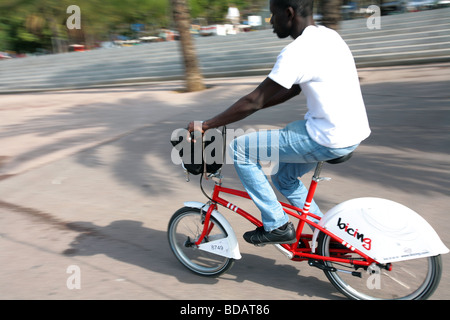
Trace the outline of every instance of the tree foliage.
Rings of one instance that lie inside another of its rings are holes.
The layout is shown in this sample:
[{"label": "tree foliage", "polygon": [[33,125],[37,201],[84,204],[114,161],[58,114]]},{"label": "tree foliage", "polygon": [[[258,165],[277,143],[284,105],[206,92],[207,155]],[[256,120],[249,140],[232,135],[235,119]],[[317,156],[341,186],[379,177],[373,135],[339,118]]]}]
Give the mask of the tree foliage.
[{"label": "tree foliage", "polygon": [[[95,41],[110,40],[113,35],[134,36],[129,24],[135,23],[144,24],[148,33],[154,32],[161,27],[172,28],[174,25],[171,13],[169,0],[57,0],[0,0],[0,51],[10,50],[20,52],[33,52],[38,48],[52,50],[52,39],[62,39],[69,42],[83,41],[91,46]],[[204,18],[210,23],[219,23],[224,22],[228,7],[231,3],[221,0],[188,0],[192,18]],[[82,27],[79,33],[67,31],[66,20],[71,15],[66,12],[68,5],[76,5],[80,7]],[[239,8],[241,13],[256,12],[262,7],[267,5],[268,0],[233,0],[233,4]]]},{"label": "tree foliage", "polygon": [[169,24],[171,20],[169,12],[168,0],[110,0],[106,1],[96,0],[1,0],[0,5],[0,50],[28,51],[32,48],[38,48],[51,49],[51,38],[64,39],[70,41],[72,37],[79,41],[80,35],[69,31],[66,26],[66,20],[71,15],[66,12],[68,5],[78,5],[81,10],[81,37],[86,42],[109,40],[112,34],[131,33],[130,23],[141,23],[153,28]]}]

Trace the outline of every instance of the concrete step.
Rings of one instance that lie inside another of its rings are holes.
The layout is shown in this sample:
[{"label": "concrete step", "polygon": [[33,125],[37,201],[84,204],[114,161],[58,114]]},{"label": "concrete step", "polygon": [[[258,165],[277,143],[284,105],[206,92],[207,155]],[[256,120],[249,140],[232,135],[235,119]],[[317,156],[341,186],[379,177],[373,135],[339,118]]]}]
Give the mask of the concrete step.
[{"label": "concrete step", "polygon": [[[108,49],[5,60],[0,62],[0,93],[19,91],[71,88],[120,83],[182,79],[185,75],[178,41],[148,44],[125,48]],[[344,21],[339,31],[348,44],[354,55],[358,67],[397,65],[415,63],[450,61],[450,8],[445,8],[420,12],[381,17],[381,30],[371,30],[366,26],[367,19]],[[267,74],[272,67],[281,49],[289,43],[291,39],[278,39],[270,29],[223,37],[218,36],[196,38],[195,43],[201,69],[205,77],[245,76],[246,75]]]}]

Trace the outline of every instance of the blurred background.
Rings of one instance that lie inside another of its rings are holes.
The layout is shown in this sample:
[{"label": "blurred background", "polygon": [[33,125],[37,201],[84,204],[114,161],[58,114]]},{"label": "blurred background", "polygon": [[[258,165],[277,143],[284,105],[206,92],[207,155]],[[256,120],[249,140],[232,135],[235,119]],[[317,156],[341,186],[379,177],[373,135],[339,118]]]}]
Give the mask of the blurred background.
[{"label": "blurred background", "polygon": [[[132,0],[128,1],[112,0],[0,0],[0,92],[87,86],[125,82],[154,81],[180,79],[184,76],[182,62],[176,42],[180,37],[172,12],[171,0]],[[406,63],[437,62],[447,61],[450,56],[449,0],[380,1],[376,0],[318,0],[315,4],[315,18],[317,22],[338,30],[350,46],[355,56],[358,66],[398,65]],[[279,40],[271,34],[269,0],[190,0],[185,2],[190,12],[190,33],[195,40],[201,74],[207,77],[265,74],[271,67],[278,52],[288,42]],[[379,17],[379,24],[370,26],[367,19]],[[78,6],[78,12],[67,9],[72,5]],[[377,5],[375,11],[371,5]]]},{"label": "blurred background", "polygon": [[[131,0],[126,2],[117,0],[1,0],[0,5],[0,49],[4,56],[19,57],[34,55],[110,47],[117,45],[128,46],[153,41],[177,40],[177,32],[174,27],[169,0]],[[188,3],[192,18],[191,31],[193,35],[200,36],[233,34],[271,27],[269,22],[270,14],[268,0],[236,0],[232,2],[217,0],[190,0]],[[434,9],[450,6],[450,0],[377,1],[373,0],[318,0],[315,5],[316,19],[319,23],[323,16],[322,5],[328,7],[327,13],[335,10],[341,20],[361,18],[371,13],[366,9],[372,4],[378,5],[381,9],[381,14],[384,15]],[[67,29],[66,22],[70,15],[65,10],[71,5],[77,5],[81,10],[81,29]],[[226,25],[231,23],[238,26],[232,27]]]}]

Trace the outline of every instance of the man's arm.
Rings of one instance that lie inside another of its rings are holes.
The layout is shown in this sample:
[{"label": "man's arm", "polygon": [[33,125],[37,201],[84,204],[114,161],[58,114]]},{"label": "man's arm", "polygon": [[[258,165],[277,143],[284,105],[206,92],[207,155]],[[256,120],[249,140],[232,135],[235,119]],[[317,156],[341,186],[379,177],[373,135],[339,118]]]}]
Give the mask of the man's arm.
[{"label": "man's arm", "polygon": [[[299,94],[302,91],[298,85],[294,85],[290,90],[283,87],[269,78],[266,78],[255,90],[240,99],[223,112],[212,118],[203,122],[202,127],[202,131],[222,126],[241,120],[259,110],[279,104],[286,101]],[[194,122],[191,122],[188,127],[189,132],[194,131]],[[195,130],[199,130],[199,128],[195,128]]]},{"label": "man's arm", "polygon": [[263,108],[266,108],[274,106],[282,103],[300,94],[301,90],[300,86],[296,84],[292,86],[289,90],[282,87],[277,94],[264,105]]}]

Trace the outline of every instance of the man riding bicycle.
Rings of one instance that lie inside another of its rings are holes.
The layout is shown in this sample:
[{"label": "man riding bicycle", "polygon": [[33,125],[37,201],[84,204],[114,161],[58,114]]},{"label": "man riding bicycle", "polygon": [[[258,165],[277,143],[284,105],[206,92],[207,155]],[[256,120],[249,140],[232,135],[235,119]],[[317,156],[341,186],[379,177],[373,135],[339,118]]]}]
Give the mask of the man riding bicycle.
[{"label": "man riding bicycle", "polygon": [[[268,132],[256,132],[236,138],[230,146],[236,170],[244,187],[261,212],[263,227],[244,233],[244,240],[255,245],[282,243],[292,243],[296,241],[295,229],[282,208],[259,162],[265,160],[259,151],[270,148],[278,153],[279,164],[277,172],[272,176],[272,181],[276,188],[296,207],[303,207],[307,193],[307,189],[298,178],[312,169],[318,161],[325,161],[349,154],[365,139],[370,135],[370,130],[355,64],[350,50],[338,33],[325,27],[315,25],[313,18],[313,0],[270,0],[270,9],[272,13],[271,23],[276,34],[280,38],[291,36],[294,40],[281,51],[272,70],[266,79],[254,90],[237,101],[225,111],[210,119],[202,122],[191,122],[188,127],[188,131],[204,131],[239,121],[259,110],[277,105],[290,99],[303,91],[306,97],[308,110],[303,119],[291,123],[277,132],[278,142],[262,137]],[[319,207],[313,202],[310,207],[310,212],[322,217]]]}]

